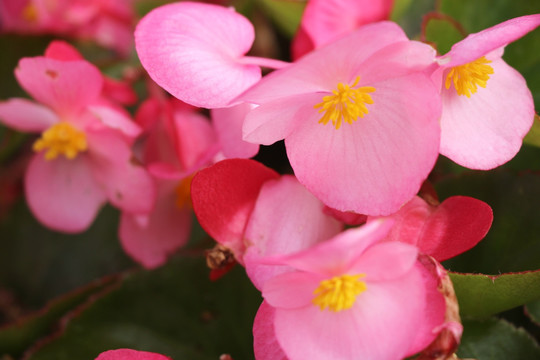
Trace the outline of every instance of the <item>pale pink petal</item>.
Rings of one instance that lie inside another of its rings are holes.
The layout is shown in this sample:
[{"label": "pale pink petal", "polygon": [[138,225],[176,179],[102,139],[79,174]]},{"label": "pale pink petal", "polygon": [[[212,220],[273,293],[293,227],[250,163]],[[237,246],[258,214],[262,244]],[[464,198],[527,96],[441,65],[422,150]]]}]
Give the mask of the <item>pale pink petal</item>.
[{"label": "pale pink petal", "polygon": [[0,122],[9,127],[22,132],[43,132],[52,125],[60,120],[56,114],[48,108],[29,100],[21,98],[13,98],[6,101],[0,102]]},{"label": "pale pink petal", "polygon": [[126,212],[122,213],[119,229],[119,236],[124,250],[136,261],[140,263],[146,268],[151,269],[165,264],[167,258],[188,241],[191,228],[192,212],[190,207],[180,207],[176,204],[177,198],[175,191],[176,182],[170,183],[161,182],[159,194],[154,208],[148,216],[148,221],[144,223],[137,221],[137,216]]},{"label": "pale pink petal", "polygon": [[[352,308],[338,312],[323,310],[313,304],[294,309],[276,308],[274,325],[277,339],[283,350],[290,360],[325,360],[330,359],[355,360],[359,359],[380,360],[390,360],[404,358],[411,343],[415,339],[418,326],[424,321],[425,297],[424,281],[420,272],[412,268],[409,273],[395,280],[378,283],[367,283],[367,290],[360,294]],[[304,292],[311,291],[306,286],[289,287],[289,297],[309,297]]]},{"label": "pale pink petal", "polygon": [[327,214],[332,216],[339,221],[352,226],[361,225],[365,223],[367,219],[367,215],[359,214],[352,212],[343,212],[332,208],[327,206],[326,205],[323,211]]},{"label": "pale pink petal", "polygon": [[93,114],[99,121],[105,125],[110,128],[119,130],[125,135],[127,139],[133,140],[141,134],[141,129],[129,116],[129,114],[107,106],[101,106],[96,105],[88,107],[89,112]]},{"label": "pale pink petal", "polygon": [[38,101],[48,106],[62,116],[74,116],[85,106],[97,99],[101,91],[103,83],[102,75],[95,66],[85,61],[62,61],[43,57],[21,58],[15,72],[16,78],[24,89]]},{"label": "pale pink petal", "polygon": [[258,360],[288,360],[286,356],[281,349],[275,337],[274,326],[274,314],[275,310],[265,301],[263,301],[254,319],[253,331],[254,345],[253,343],[255,359]]},{"label": "pale pink petal", "polygon": [[376,244],[370,247],[351,265],[350,272],[355,273],[361,273],[365,274],[365,281],[381,281],[392,280],[402,276],[409,271],[414,265],[416,261],[418,253],[418,249],[414,246],[398,242],[386,242],[384,243]]},{"label": "pale pink petal", "polygon": [[125,211],[133,213],[146,213],[150,211],[155,201],[155,187],[152,179],[143,166],[139,165],[132,158],[132,154],[128,144],[120,132],[110,129],[87,130],[88,150],[94,178],[104,189],[110,202],[115,206]]},{"label": "pale pink petal", "polygon": [[511,19],[477,33],[471,34],[466,38],[453,46],[450,52],[440,58],[439,62],[446,67],[451,67],[461,65],[475,60],[498,48],[503,47],[512,42],[520,38],[540,25],[540,14],[533,14]]},{"label": "pale pink petal", "polygon": [[441,118],[441,138],[440,153],[448,157],[460,165],[473,169],[489,170],[503,164],[513,158],[520,148],[524,137],[532,125],[534,118],[534,105],[532,96],[522,76],[501,59],[493,59],[490,65],[494,71],[487,83],[486,88],[479,87],[477,92],[468,97],[458,95],[453,87],[442,90],[443,112]]},{"label": "pale pink petal", "polygon": [[345,124],[337,130],[330,124],[325,125],[317,123],[320,116],[314,108],[309,115],[305,114],[305,120],[285,141],[288,157],[299,181],[303,184],[316,196],[329,206],[342,211],[352,211],[364,214],[390,214],[414,196],[431,170],[437,157],[439,146],[439,125],[437,121],[440,111],[440,102],[438,94],[430,80],[422,74],[412,74],[407,76],[374,84],[376,91],[371,95],[375,104],[368,105],[369,113],[352,124]]},{"label": "pale pink petal", "polygon": [[109,350],[102,353],[94,360],[172,360],[172,358],[159,354],[150,352],[140,351],[129,349],[119,349],[115,350]]},{"label": "pale pink petal", "polygon": [[93,178],[86,154],[80,154],[75,160],[69,160],[61,156],[53,160],[46,160],[42,154],[36,154],[29,165],[25,177],[25,187],[26,199],[32,212],[41,223],[55,230],[71,233],[83,232],[91,225],[99,210],[106,200],[105,194],[97,182]]},{"label": "pale pink petal", "polygon": [[248,143],[242,139],[242,127],[247,113],[255,107],[247,103],[242,103],[231,107],[215,109],[211,110],[211,119],[217,136],[221,145],[221,150],[226,158],[250,158],[256,155],[260,147],[256,144]]},{"label": "pale pink petal", "polygon": [[190,2],[163,5],[153,10],[141,20],[135,32],[136,49],[142,64],[154,81],[178,98],[192,105],[209,108],[226,107],[230,101],[259,80],[261,76],[260,67],[252,65],[242,65],[239,61],[252,45],[254,38],[254,29],[250,22],[232,9],[214,5]]},{"label": "pale pink petal", "polygon": [[310,193],[292,176],[284,176],[277,180],[269,180],[262,186],[253,211],[250,217],[245,231],[244,238],[249,245],[244,256],[247,274],[257,288],[261,289],[264,281],[281,272],[281,268],[274,266],[265,266],[248,260],[253,257],[290,254],[307,249],[316,244],[331,238],[343,228],[340,223],[323,212],[324,205]]},{"label": "pale pink petal", "polygon": [[191,193],[194,211],[203,229],[218,242],[232,249],[240,262],[245,248],[243,241],[244,231],[248,220],[254,207],[261,186],[268,180],[280,177],[276,172],[255,161],[246,159],[230,159],[224,160],[198,172],[192,180]]},{"label": "pale pink petal", "polygon": [[265,301],[274,308],[289,309],[295,309],[310,306],[316,307],[311,303],[314,297],[313,293],[320,283],[327,278],[323,275],[296,271],[292,271],[275,276],[265,282],[262,290]]}]

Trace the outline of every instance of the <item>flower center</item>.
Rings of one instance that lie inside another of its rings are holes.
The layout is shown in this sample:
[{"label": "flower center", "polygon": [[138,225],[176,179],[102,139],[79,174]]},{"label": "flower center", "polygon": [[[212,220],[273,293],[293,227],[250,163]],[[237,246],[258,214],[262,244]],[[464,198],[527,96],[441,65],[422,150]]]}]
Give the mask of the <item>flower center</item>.
[{"label": "flower center", "polygon": [[41,137],[33,144],[33,149],[36,153],[46,149],[45,158],[47,160],[57,159],[58,155],[63,155],[68,159],[74,159],[79,152],[87,151],[88,146],[85,133],[77,129],[68,123],[64,122],[60,122],[53,125],[48,129],[42,133]]},{"label": "flower center", "polygon": [[365,274],[358,274],[356,275],[345,275],[337,276],[327,280],[323,280],[313,293],[316,297],[311,301],[322,310],[328,307],[332,312],[337,312],[351,308],[354,304],[358,295],[365,291],[367,288],[366,283],[358,279],[365,276]]},{"label": "flower center", "polygon": [[182,209],[186,207],[191,207],[192,202],[190,192],[191,184],[194,174],[181,180],[175,189],[176,197],[176,201],[175,203],[178,208]]},{"label": "flower center", "polygon": [[22,11],[21,15],[23,19],[31,23],[36,23],[38,20],[38,11],[35,6],[31,3],[29,3]]},{"label": "flower center", "polygon": [[336,90],[332,91],[333,95],[324,96],[321,103],[316,104],[313,108],[320,108],[319,113],[325,113],[318,123],[326,124],[331,120],[336,129],[339,129],[343,121],[351,124],[360,117],[362,118],[369,112],[365,104],[373,104],[373,100],[369,94],[375,91],[375,87],[357,87],[360,78],[359,75],[351,86],[339,82]]},{"label": "flower center", "polygon": [[445,85],[446,89],[450,88],[452,83],[458,95],[464,95],[468,97],[477,92],[478,86],[485,88],[487,81],[490,77],[489,75],[494,73],[493,68],[488,64],[492,62],[484,57],[478,59],[469,63],[453,67],[448,74],[446,78]]}]

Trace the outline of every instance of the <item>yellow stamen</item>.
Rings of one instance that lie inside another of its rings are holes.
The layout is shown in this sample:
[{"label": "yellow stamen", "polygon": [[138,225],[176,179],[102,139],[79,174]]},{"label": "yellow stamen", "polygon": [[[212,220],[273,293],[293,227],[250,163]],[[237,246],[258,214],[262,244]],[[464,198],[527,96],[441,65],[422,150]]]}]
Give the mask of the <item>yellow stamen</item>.
[{"label": "yellow stamen", "polygon": [[192,206],[192,202],[190,192],[191,183],[194,175],[191,175],[181,180],[177,187],[175,188],[176,198],[176,206],[181,209]]},{"label": "yellow stamen", "polygon": [[31,23],[34,23],[38,21],[38,11],[34,4],[30,3],[22,10],[21,15],[23,19]]},{"label": "yellow stamen", "polygon": [[367,288],[366,283],[358,279],[365,276],[365,274],[358,274],[356,275],[345,275],[337,276],[327,280],[323,280],[313,293],[316,297],[311,301],[316,305],[320,307],[321,311],[328,307],[332,312],[337,312],[351,308],[354,304],[358,295],[365,291]]},{"label": "yellow stamen", "polygon": [[369,113],[366,104],[373,104],[373,100],[369,94],[377,90],[373,87],[357,87],[360,78],[358,75],[352,85],[338,83],[337,90],[332,91],[333,95],[324,96],[321,103],[316,104],[313,108],[320,108],[319,113],[325,113],[318,123],[326,124],[331,120],[336,129],[340,128],[343,121],[347,123],[351,124],[359,118],[363,118],[365,114]]},{"label": "yellow stamen", "polygon": [[57,159],[58,155],[63,155],[68,159],[73,159],[77,156],[79,152],[83,152],[87,150],[88,146],[85,133],[77,129],[68,123],[64,122],[60,122],[53,125],[48,129],[42,133],[41,137],[33,143],[33,149],[36,153],[46,149],[45,158],[47,160]]},{"label": "yellow stamen", "polygon": [[445,85],[446,89],[449,89],[452,83],[458,95],[464,95],[470,98],[471,94],[477,93],[478,86],[485,88],[486,84],[490,77],[489,75],[494,73],[493,68],[488,64],[492,62],[484,57],[482,57],[474,61],[451,68],[446,78]]}]

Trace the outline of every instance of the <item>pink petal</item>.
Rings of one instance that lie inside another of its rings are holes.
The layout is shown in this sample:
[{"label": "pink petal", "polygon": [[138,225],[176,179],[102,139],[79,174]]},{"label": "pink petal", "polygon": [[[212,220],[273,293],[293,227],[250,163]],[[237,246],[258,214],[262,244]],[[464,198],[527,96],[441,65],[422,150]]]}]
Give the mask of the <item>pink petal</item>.
[{"label": "pink petal", "polygon": [[259,66],[241,64],[240,60],[252,45],[254,38],[254,28],[248,20],[231,9],[219,6],[185,1],[181,3],[170,4],[156,8],[141,20],[135,32],[136,49],[142,64],[154,81],[178,98],[192,105],[210,108],[225,107],[234,98],[259,80],[261,75]]},{"label": "pink petal", "polygon": [[398,242],[384,242],[386,243],[375,244],[367,249],[354,263],[349,271],[353,273],[362,273],[366,274],[365,281],[381,281],[392,280],[405,274],[414,266],[418,255],[418,249],[414,246]]},{"label": "pink petal", "polygon": [[[198,169],[202,166],[208,164],[210,159],[215,153],[217,148],[216,143],[216,135],[208,119],[204,116],[196,112],[190,111],[179,111],[174,114],[173,121],[174,135],[176,139],[177,156],[183,166],[184,169],[190,169],[194,168]],[[201,159],[205,159],[204,164],[201,164]]]},{"label": "pink petal", "polygon": [[367,215],[359,214],[352,212],[343,212],[332,208],[327,206],[326,205],[323,211],[327,214],[332,216],[339,221],[352,226],[361,225],[365,223],[367,219]]},{"label": "pink petal", "polygon": [[305,307],[316,306],[311,303],[314,297],[313,292],[326,277],[322,275],[305,272],[291,271],[276,276],[265,282],[262,290],[265,301],[271,306],[275,308],[288,309],[295,309]]},{"label": "pink petal", "polygon": [[104,79],[103,96],[114,101],[119,103],[123,105],[134,105],[137,101],[137,95],[135,92],[127,82],[126,82],[106,77]]},{"label": "pink petal", "polygon": [[431,170],[437,157],[439,142],[439,125],[436,121],[440,112],[439,97],[430,80],[422,74],[412,74],[407,76],[373,84],[376,90],[372,95],[374,103],[369,109],[369,114],[352,124],[344,124],[338,131],[331,125],[324,125],[317,123],[320,116],[314,108],[310,114],[306,114],[301,125],[285,140],[288,157],[299,181],[327,205],[341,211],[352,211],[364,214],[389,214],[398,210],[400,206],[414,196]]},{"label": "pink petal", "polygon": [[494,71],[487,83],[486,88],[479,87],[477,93],[471,94],[470,98],[458,95],[453,87],[442,90],[443,112],[441,118],[441,138],[440,153],[448,157],[460,165],[473,169],[489,170],[503,164],[513,158],[520,148],[524,137],[532,125],[534,118],[534,105],[532,96],[522,76],[501,59],[492,59],[491,67]]},{"label": "pink petal", "polygon": [[244,251],[243,236],[247,222],[255,205],[255,202],[261,187],[268,180],[280,177],[276,172],[253,160],[241,159],[231,159],[222,161],[196,174],[192,181],[191,190],[194,211],[203,229],[218,242],[232,249],[240,262]]},{"label": "pink petal", "polygon": [[120,130],[129,140],[133,140],[141,134],[141,128],[130,118],[128,114],[108,106],[101,106],[95,105],[93,106],[89,106],[88,109],[92,114],[98,118],[100,122],[110,128]]},{"label": "pink petal", "polygon": [[222,148],[223,155],[227,158],[250,158],[256,155],[260,147],[256,144],[248,143],[242,139],[242,127],[247,114],[254,106],[247,103],[243,103],[227,108],[212,109],[211,113],[212,123]]},{"label": "pink petal", "polygon": [[5,125],[18,131],[27,132],[42,132],[44,131],[59,120],[58,116],[48,108],[29,100],[21,98],[13,98],[6,101],[0,102],[0,121]]},{"label": "pink petal", "polygon": [[64,41],[54,40],[49,45],[45,51],[45,57],[52,59],[60,60],[65,61],[73,61],[84,60],[83,56],[79,53],[77,49],[68,43]]},{"label": "pink petal", "polygon": [[300,25],[293,40],[291,44],[291,55],[293,60],[296,61],[301,57],[313,50],[315,47],[313,42],[308,34],[301,24]]},{"label": "pink petal", "polygon": [[504,22],[477,33],[471,34],[461,41],[454,45],[449,53],[440,58],[440,63],[446,67],[451,67],[461,65],[475,60],[494,50],[504,46],[520,38],[540,25],[540,13],[533,15],[528,15],[508,20]]},{"label": "pink petal", "polygon": [[137,216],[123,211],[120,222],[119,233],[122,246],[126,252],[135,260],[140,263],[146,268],[151,269],[165,264],[167,258],[188,241],[191,228],[192,215],[190,207],[185,207],[181,208],[177,206],[176,201],[175,186],[177,186],[177,182],[170,183],[160,182],[160,195],[159,193],[154,209],[149,215],[146,223],[142,224],[137,220]]},{"label": "pink petal", "polygon": [[96,100],[101,92],[103,81],[101,74],[95,66],[85,61],[63,61],[42,57],[22,58],[14,74],[23,88],[38,101],[50,107],[60,115],[66,117],[75,115],[86,105]]},{"label": "pink petal", "polygon": [[260,360],[288,360],[286,356],[281,349],[275,337],[273,321],[274,323],[274,314],[275,310],[264,301],[263,301],[254,319],[253,331],[254,345],[253,343],[255,359]]},{"label": "pink petal", "polygon": [[115,350],[109,350],[102,353],[94,360],[172,360],[172,358],[165,356],[160,354],[142,351],[133,350],[129,349],[119,349]]},{"label": "pink petal", "polygon": [[28,204],[33,213],[42,224],[55,230],[71,233],[82,232],[90,226],[99,210],[106,200],[105,194],[97,182],[93,178],[86,154],[80,154],[75,160],[68,160],[61,156],[53,160],[45,160],[42,154],[36,154],[29,165],[25,177],[25,191]]},{"label": "pink petal", "polygon": [[260,289],[265,281],[280,272],[279,267],[259,265],[256,261],[252,262],[247,258],[274,255],[285,255],[307,249],[314,245],[330,238],[337,234],[342,228],[340,223],[323,212],[324,205],[310,193],[292,176],[284,176],[277,180],[269,180],[262,185],[254,208],[247,225],[244,236],[245,242],[250,244],[244,256],[246,271],[256,287]]},{"label": "pink petal", "polygon": [[153,180],[143,167],[132,160],[132,154],[129,146],[125,141],[121,133],[111,129],[104,129],[100,130],[87,130],[87,135],[92,171],[96,180],[104,189],[110,202],[115,206],[125,211],[133,213],[148,213],[154,204],[155,198],[155,190]]}]

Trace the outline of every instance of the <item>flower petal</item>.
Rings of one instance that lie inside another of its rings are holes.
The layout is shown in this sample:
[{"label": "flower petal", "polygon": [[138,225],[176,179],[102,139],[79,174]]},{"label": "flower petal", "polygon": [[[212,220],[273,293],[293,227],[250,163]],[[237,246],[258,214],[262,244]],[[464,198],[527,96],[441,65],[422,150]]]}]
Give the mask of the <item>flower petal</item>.
[{"label": "flower petal", "polygon": [[13,98],[0,103],[0,121],[5,125],[18,131],[27,132],[42,132],[44,131],[59,120],[58,116],[48,108],[29,100],[20,98]]},{"label": "flower petal", "polygon": [[129,349],[119,349],[115,350],[109,350],[102,353],[94,360],[172,360],[172,358],[159,354],[150,352],[140,351]]},{"label": "flower petal", "polygon": [[281,349],[275,337],[274,327],[273,323],[274,321],[274,314],[275,310],[265,301],[263,301],[254,319],[253,331],[254,345],[253,343],[255,359],[260,360],[288,360],[286,356]]}]

